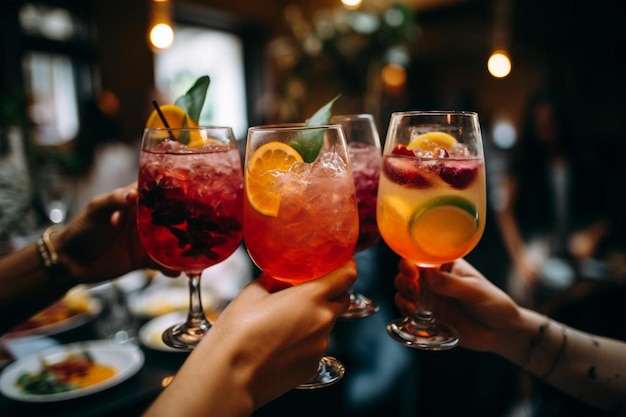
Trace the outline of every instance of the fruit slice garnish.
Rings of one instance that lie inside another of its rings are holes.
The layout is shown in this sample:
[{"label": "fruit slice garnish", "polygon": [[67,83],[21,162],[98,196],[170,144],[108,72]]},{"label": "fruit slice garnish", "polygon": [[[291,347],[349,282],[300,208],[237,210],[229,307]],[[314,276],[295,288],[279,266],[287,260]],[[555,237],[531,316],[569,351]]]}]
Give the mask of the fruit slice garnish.
[{"label": "fruit slice garnish", "polygon": [[382,198],[379,203],[380,209],[377,214],[379,217],[381,222],[385,223],[390,235],[398,235],[403,234],[404,225],[406,224],[411,215],[411,206],[406,203],[403,199],[392,195],[387,195]]},{"label": "fruit slice garnish", "polygon": [[454,137],[447,133],[443,132],[434,131],[422,134],[412,139],[411,142],[407,145],[407,149],[412,151],[416,150],[435,151],[439,148],[443,148],[448,152],[452,150],[457,141]]},{"label": "fruit slice garnish", "polygon": [[193,127],[197,127],[198,125],[194,120],[190,118],[186,111],[181,107],[171,104],[160,105],[161,113],[167,122],[168,126],[166,126],[158,113],[156,109],[152,111],[146,123],[146,128],[174,128]]},{"label": "fruit slice garnish", "polygon": [[461,196],[445,196],[434,198],[416,209],[411,216],[408,227],[411,238],[419,247],[424,252],[434,256],[445,256],[459,252],[465,243],[472,239],[479,227],[478,211],[473,203]]},{"label": "fruit slice garnish", "polygon": [[279,142],[270,142],[263,145],[254,151],[249,160],[247,165],[246,186],[246,191],[248,200],[252,206],[260,213],[269,216],[276,217],[279,211],[281,196],[274,187],[277,181],[275,174],[277,172],[287,172],[294,163],[303,162],[301,155],[293,148],[286,144]]}]

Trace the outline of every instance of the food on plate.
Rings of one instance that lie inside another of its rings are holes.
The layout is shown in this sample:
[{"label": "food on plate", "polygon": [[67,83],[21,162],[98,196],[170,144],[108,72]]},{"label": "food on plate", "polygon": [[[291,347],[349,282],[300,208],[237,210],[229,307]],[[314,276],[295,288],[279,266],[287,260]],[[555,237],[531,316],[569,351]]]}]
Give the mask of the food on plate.
[{"label": "food on plate", "polygon": [[52,363],[48,363],[42,358],[42,368],[39,372],[30,373],[26,372],[20,375],[15,384],[25,393],[39,395],[46,395],[74,390],[87,387],[101,382],[114,376],[117,371],[112,367],[94,362],[90,355],[86,350],[81,352],[69,353],[64,360]]},{"label": "food on plate", "polygon": [[29,318],[29,319],[12,329],[9,333],[15,333],[35,330],[47,326],[60,323],[74,316],[81,314],[86,313],[91,311],[92,299],[83,286],[77,286],[69,291],[64,297]]}]

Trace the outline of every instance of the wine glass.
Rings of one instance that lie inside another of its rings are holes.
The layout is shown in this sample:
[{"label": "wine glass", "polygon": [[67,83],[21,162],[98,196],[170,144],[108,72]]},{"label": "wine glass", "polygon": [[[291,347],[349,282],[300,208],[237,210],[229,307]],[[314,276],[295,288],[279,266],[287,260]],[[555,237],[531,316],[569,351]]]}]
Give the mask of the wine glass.
[{"label": "wine glass", "polygon": [[[244,241],[250,256],[257,266],[268,275],[289,285],[295,285],[319,278],[344,264],[352,258],[358,235],[358,215],[354,185],[345,138],[341,125],[326,125],[311,127],[300,125],[251,126],[248,131],[244,170],[245,183],[244,216]],[[297,388],[304,389],[314,389],[335,383],[343,376],[344,366],[335,358],[326,355],[320,362],[316,375]]]},{"label": "wine glass", "polygon": [[69,175],[63,172],[62,168],[54,160],[43,164],[39,169],[37,180],[38,190],[39,197],[48,218],[54,224],[62,224],[67,221],[69,214],[70,208],[73,202],[73,193],[71,181]]},{"label": "wine glass", "polygon": [[[380,235],[376,221],[376,201],[382,158],[380,140],[373,116],[369,114],[348,114],[331,116],[330,123],[341,125],[345,133],[354,178],[359,216],[359,235],[355,249],[355,254],[370,248],[379,240]],[[347,311],[340,316],[344,319],[365,318],[379,311],[379,305],[373,300],[351,289],[350,294],[350,305]]]},{"label": "wine glass", "polygon": [[240,245],[242,238],[243,177],[239,153],[231,127],[197,127],[192,128],[148,128],[144,130],[139,164],[137,221],[139,238],[151,258],[168,269],[183,271],[188,278],[190,294],[187,320],[183,323],[172,326],[163,333],[163,342],[172,347],[191,351],[211,327],[202,307],[200,279],[203,270],[221,262],[232,254]]},{"label": "wine glass", "polygon": [[387,326],[387,331],[395,340],[405,345],[426,350],[441,350],[453,348],[459,341],[455,330],[435,318],[430,305],[431,294],[428,287],[434,270],[467,254],[477,245],[484,231],[486,217],[486,186],[483,147],[478,115],[474,112],[436,111],[412,111],[392,113],[383,153],[383,163],[378,192],[377,219],[382,238],[395,253],[417,264],[419,271],[419,293],[416,312],[410,317],[393,320]]}]

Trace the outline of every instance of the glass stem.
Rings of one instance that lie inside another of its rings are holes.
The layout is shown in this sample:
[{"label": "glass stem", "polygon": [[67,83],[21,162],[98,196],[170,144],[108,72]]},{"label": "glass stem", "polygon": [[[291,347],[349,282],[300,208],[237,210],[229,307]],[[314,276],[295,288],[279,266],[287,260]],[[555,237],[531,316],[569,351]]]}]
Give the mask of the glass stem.
[{"label": "glass stem", "polygon": [[431,310],[432,294],[429,288],[429,281],[431,280],[431,276],[434,269],[432,268],[425,268],[419,267],[419,290],[416,302],[417,308],[412,318],[415,322],[425,324],[433,323],[435,321],[434,316]]},{"label": "glass stem", "polygon": [[201,297],[201,273],[188,273],[189,293],[189,311],[186,326],[191,334],[198,330],[202,332],[212,326],[206,317],[203,307]]}]

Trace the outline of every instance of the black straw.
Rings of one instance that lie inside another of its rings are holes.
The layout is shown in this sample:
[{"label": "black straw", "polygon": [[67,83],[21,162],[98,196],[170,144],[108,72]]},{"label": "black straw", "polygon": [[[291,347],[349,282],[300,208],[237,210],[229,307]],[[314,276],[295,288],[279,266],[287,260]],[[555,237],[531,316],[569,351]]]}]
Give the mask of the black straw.
[{"label": "black straw", "polygon": [[156,100],[153,100],[152,103],[156,110],[159,116],[165,127],[169,129],[170,127]]},{"label": "black straw", "polygon": [[170,129],[169,123],[167,121],[156,100],[153,100],[152,103],[157,112],[158,115],[165,127],[167,129],[171,139],[175,141],[175,137]]}]

